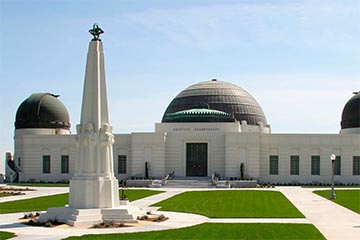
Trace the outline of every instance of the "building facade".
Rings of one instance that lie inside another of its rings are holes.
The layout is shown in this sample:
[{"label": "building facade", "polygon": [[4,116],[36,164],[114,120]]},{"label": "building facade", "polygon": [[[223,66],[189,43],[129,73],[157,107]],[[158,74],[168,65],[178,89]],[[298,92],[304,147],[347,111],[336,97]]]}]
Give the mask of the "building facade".
[{"label": "building facade", "polygon": [[[332,173],[330,156],[333,152],[337,157],[335,161],[335,182],[360,184],[360,139],[359,108],[360,94],[356,93],[344,106],[341,124],[342,128],[339,134],[273,134],[260,106],[252,96],[241,88],[230,83],[214,80],[194,84],[180,93],[169,105],[165,112],[161,123],[155,123],[155,132],[144,133],[114,134],[113,156],[115,176],[119,179],[125,179],[134,176],[145,176],[147,171],[151,177],[162,177],[171,172],[176,176],[203,177],[210,176],[217,172],[221,177],[255,179],[261,182],[296,184],[314,183],[325,184],[330,182]],[[67,181],[73,176],[78,152],[76,135],[70,133],[70,119],[67,110],[55,94],[33,94],[20,105],[16,115],[15,130],[15,149],[11,167],[7,164],[7,181],[53,182]]]},{"label": "building facade", "polygon": [[[164,113],[161,123],[155,123],[155,131],[146,133],[112,134],[112,129],[107,117],[100,114],[105,120],[108,136],[115,139],[112,148],[114,172],[117,179],[124,179],[134,176],[156,177],[161,178],[170,173],[183,177],[208,177],[216,173],[225,178],[236,178],[255,179],[261,182],[282,183],[330,183],[332,171],[330,155],[335,153],[335,182],[360,184],[360,93],[358,92],[345,104],[342,114],[340,134],[273,134],[261,107],[254,97],[242,88],[230,83],[213,79],[209,81],[197,83],[181,91],[170,103]],[[6,181],[11,182],[56,182],[67,181],[73,177],[76,170],[76,163],[80,158],[83,165],[92,161],[79,154],[79,132],[99,135],[103,128],[103,122],[98,124],[88,117],[99,113],[99,104],[92,104],[85,96],[92,98],[101,96],[101,102],[107,102],[106,87],[100,89],[99,85],[89,86],[85,80],[82,113],[82,125],[77,125],[77,134],[70,134],[70,117],[66,108],[56,95],[48,93],[34,93],[21,103],[16,113],[14,154],[6,153]],[[86,78],[101,77],[102,85],[106,86],[103,49],[92,56],[89,46],[88,63],[86,69]],[[92,126],[91,131],[86,131],[87,126]],[[104,104],[104,112],[109,112]],[[94,38],[99,42],[103,42],[98,38]]]}]

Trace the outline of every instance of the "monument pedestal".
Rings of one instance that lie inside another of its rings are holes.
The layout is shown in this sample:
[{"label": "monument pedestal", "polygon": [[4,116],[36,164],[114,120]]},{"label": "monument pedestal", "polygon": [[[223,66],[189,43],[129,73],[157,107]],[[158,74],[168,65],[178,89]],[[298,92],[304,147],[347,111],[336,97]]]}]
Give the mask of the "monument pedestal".
[{"label": "monument pedestal", "polygon": [[139,207],[127,205],[128,206],[120,206],[116,208],[79,209],[75,209],[67,206],[63,207],[49,208],[46,213],[41,215],[38,222],[45,222],[57,219],[59,221],[67,224],[71,226],[80,227],[90,227],[96,224],[104,222],[121,223],[137,223],[136,217],[144,214]]},{"label": "monument pedestal", "polygon": [[113,208],[119,206],[119,195],[118,180],[114,177],[108,177],[110,178],[102,177],[89,178],[85,177],[75,177],[70,180],[70,199],[69,206],[73,208]]}]

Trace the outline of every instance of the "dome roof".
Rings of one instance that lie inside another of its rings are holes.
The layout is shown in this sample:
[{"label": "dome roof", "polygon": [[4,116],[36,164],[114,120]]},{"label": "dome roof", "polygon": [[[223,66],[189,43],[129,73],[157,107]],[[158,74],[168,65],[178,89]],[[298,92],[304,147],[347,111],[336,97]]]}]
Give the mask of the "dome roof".
[{"label": "dome roof", "polygon": [[360,92],[357,92],[346,104],[344,107],[342,114],[341,125],[341,129],[354,128],[360,128]]},{"label": "dome roof", "polygon": [[[217,110],[234,116],[236,120],[241,121],[245,120],[250,125],[256,125],[261,121],[265,126],[267,123],[266,118],[262,109],[256,99],[249,94],[248,92],[236,85],[226,82],[220,81],[213,79],[214,80],[197,83],[191,86],[182,91],[174,98],[165,111],[162,122],[175,122],[171,118],[172,114],[186,110],[194,109],[194,106],[201,104],[208,104],[210,110]],[[202,122],[212,122],[205,117]],[[183,122],[182,119],[176,122]],[[229,122],[227,121],[221,121],[222,122]]]},{"label": "dome roof", "polygon": [[185,110],[167,114],[166,117],[167,122],[235,122],[235,117],[231,114],[216,110],[213,110],[209,109],[209,105],[207,104],[198,104],[200,105],[195,105],[193,109]]},{"label": "dome roof", "polygon": [[58,99],[59,95],[56,95],[48,93],[34,93],[29,97],[22,102],[19,107],[16,114],[15,129],[32,128],[55,128],[70,129],[70,120],[68,112],[66,108],[62,102]]}]

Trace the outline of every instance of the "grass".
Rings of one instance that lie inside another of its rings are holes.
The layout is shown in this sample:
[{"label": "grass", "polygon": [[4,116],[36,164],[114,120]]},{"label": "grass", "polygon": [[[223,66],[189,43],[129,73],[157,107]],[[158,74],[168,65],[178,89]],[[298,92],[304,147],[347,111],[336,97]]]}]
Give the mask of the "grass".
[{"label": "grass", "polygon": [[[355,212],[360,214],[360,190],[335,190],[336,198],[337,199],[333,200],[334,202],[347,208]],[[313,192],[325,198],[329,199],[330,194],[332,190],[318,190]]]},{"label": "grass", "polygon": [[[308,186],[310,185],[304,186],[304,185],[300,187],[305,188],[327,188],[331,189],[331,186],[327,185],[320,185],[314,186],[316,185],[312,186]],[[336,188],[350,188],[348,189],[355,188],[360,188],[360,185],[335,185]]]},{"label": "grass", "polygon": [[227,191],[200,191],[186,192],[175,196],[171,198],[155,204],[153,206],[160,206],[162,211],[172,211],[198,214],[213,218],[303,218],[304,216],[296,208],[282,193],[275,191],[247,190],[231,190]]},{"label": "grass", "polygon": [[23,212],[41,211],[45,210],[50,207],[54,207],[63,206],[68,203],[68,193],[64,193],[66,194],[59,194],[50,196],[40,197],[30,199],[18,200],[7,202],[0,203],[0,214],[8,213]]},{"label": "grass", "polygon": [[[8,213],[21,212],[26,212],[41,211],[46,210],[50,207],[55,207],[64,206],[68,203],[69,193],[60,194],[49,196],[39,197],[30,199],[20,200],[13,201],[0,203],[0,214]],[[162,191],[142,190],[132,189],[130,190],[126,190],[126,194],[129,200],[132,201],[156,194],[162,193]]]},{"label": "grass", "polygon": [[160,240],[167,239],[171,240],[176,239],[184,239],[188,240],[195,239],[200,239],[215,240],[224,239],[228,240],[233,239],[282,239],[286,240],[299,239],[325,239],[323,235],[311,224],[267,224],[263,223],[253,224],[236,224],[232,223],[228,224],[210,223],[206,223],[196,226],[172,230],[157,231],[137,233],[117,234],[90,235],[86,235],[78,237],[70,237],[65,239],[72,240],[94,239],[99,240],[104,239],[124,239],[128,240],[137,239],[148,239],[146,240],[156,239]]},{"label": "grass", "polygon": [[0,239],[3,240],[12,238],[16,236],[14,233],[8,232],[0,231]]},{"label": "grass", "polygon": [[129,189],[127,190],[125,190],[126,195],[130,202],[133,201],[147,197],[158,194],[165,192],[163,191],[147,190]]}]

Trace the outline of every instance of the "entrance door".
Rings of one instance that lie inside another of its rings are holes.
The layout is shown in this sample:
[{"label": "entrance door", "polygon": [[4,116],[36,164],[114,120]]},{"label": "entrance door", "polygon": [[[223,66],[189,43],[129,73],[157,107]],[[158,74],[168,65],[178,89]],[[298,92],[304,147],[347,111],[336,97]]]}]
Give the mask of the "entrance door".
[{"label": "entrance door", "polygon": [[208,148],[208,144],[206,143],[186,143],[186,175],[189,176],[207,176],[207,168]]}]

